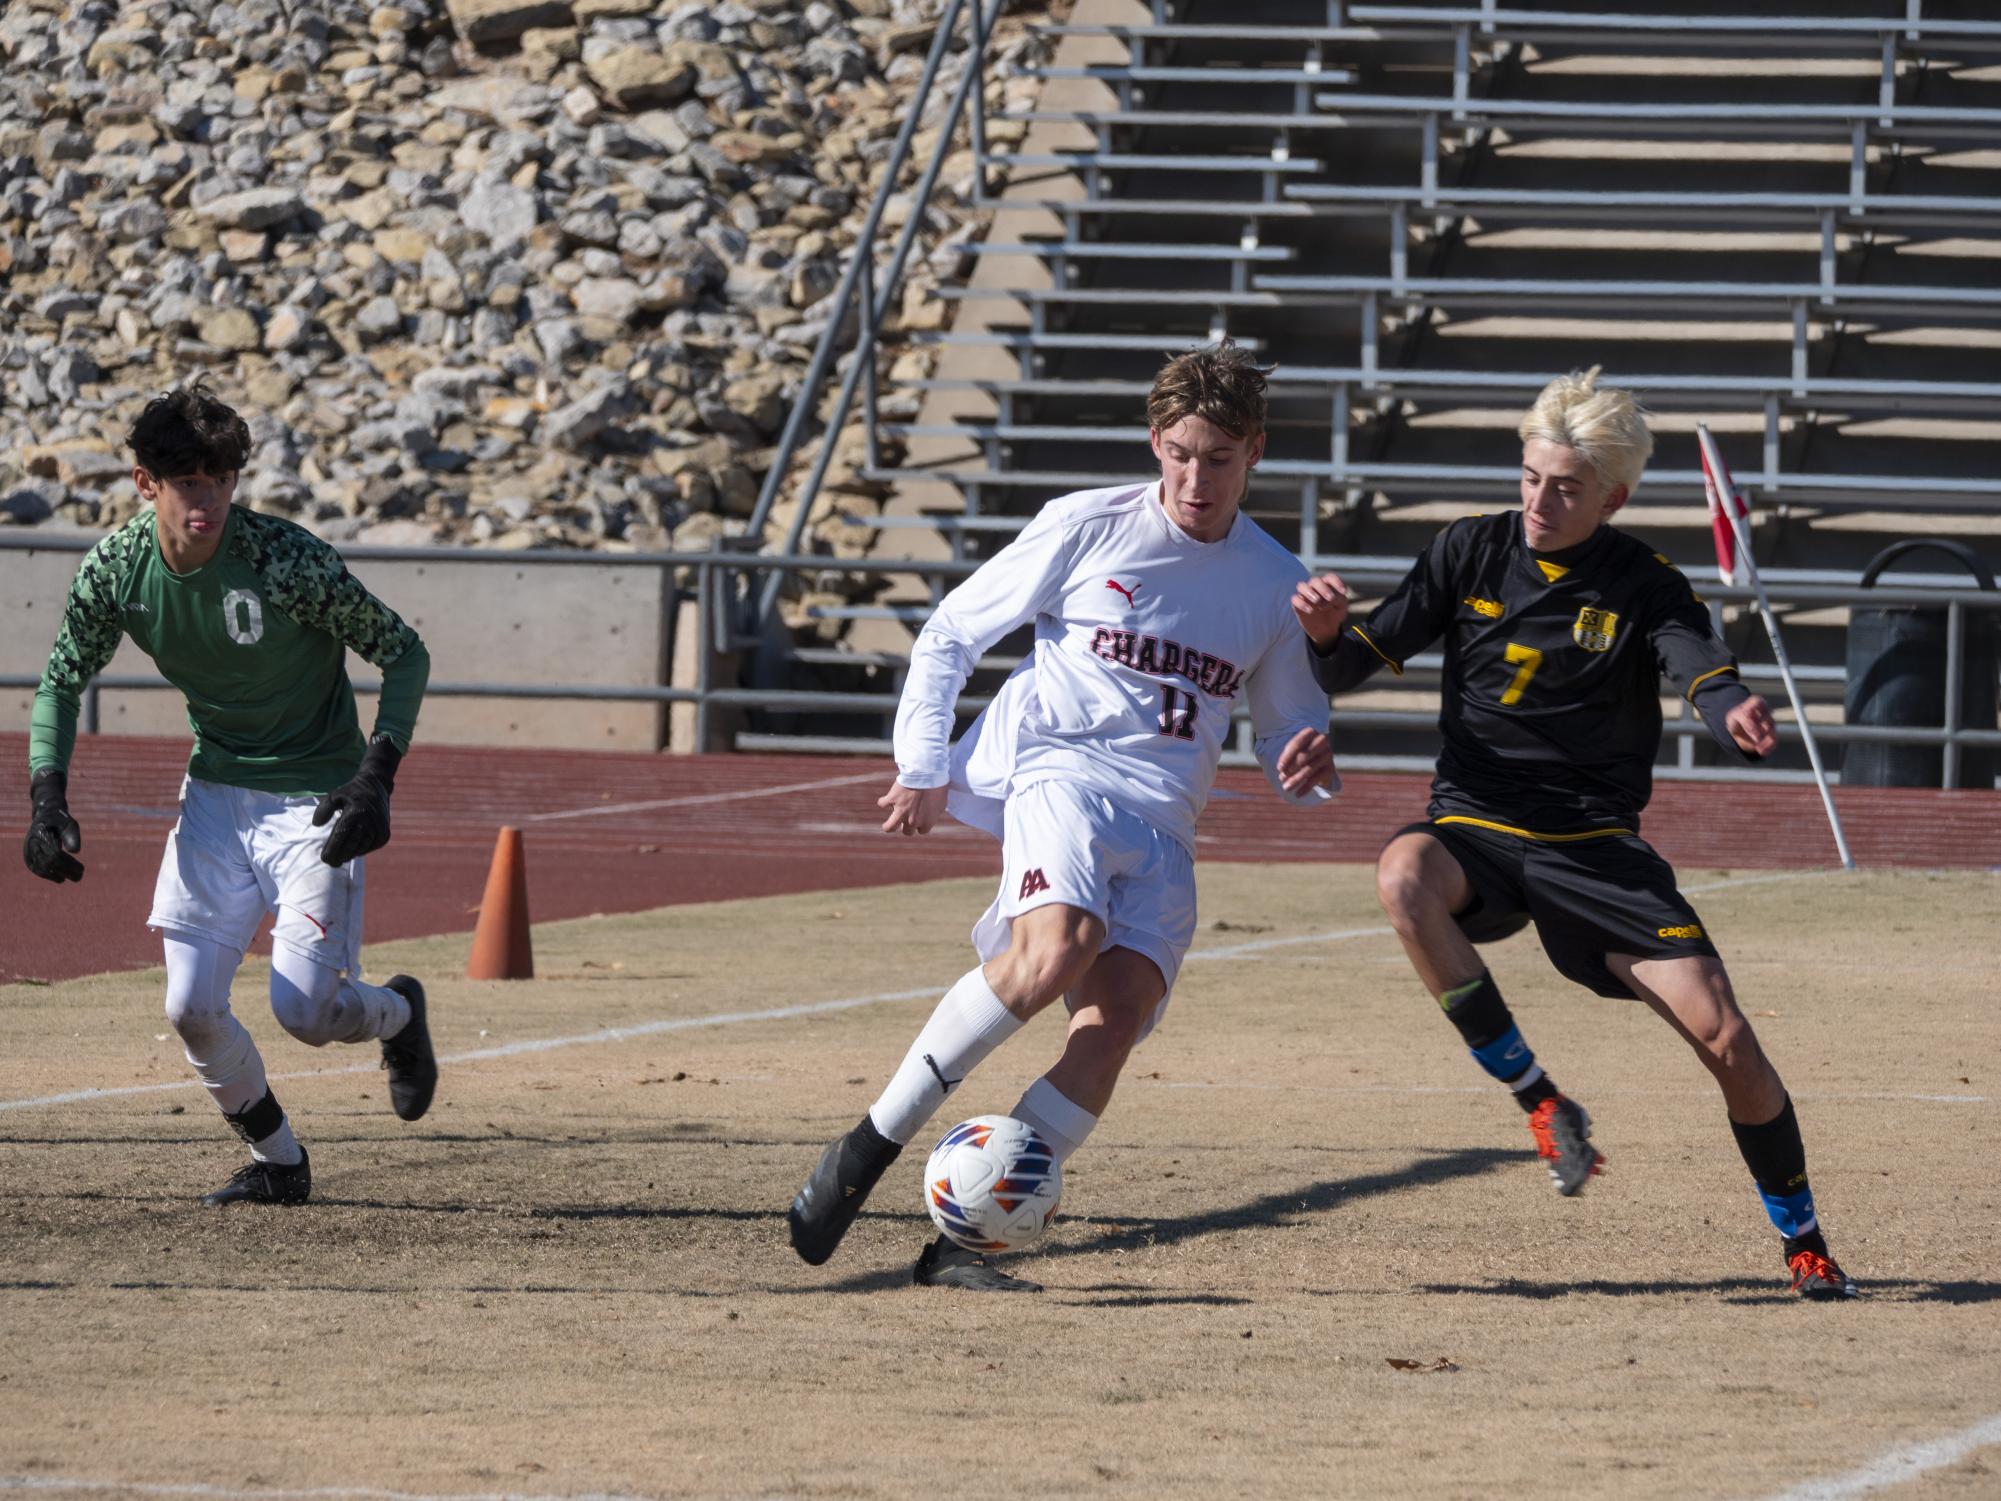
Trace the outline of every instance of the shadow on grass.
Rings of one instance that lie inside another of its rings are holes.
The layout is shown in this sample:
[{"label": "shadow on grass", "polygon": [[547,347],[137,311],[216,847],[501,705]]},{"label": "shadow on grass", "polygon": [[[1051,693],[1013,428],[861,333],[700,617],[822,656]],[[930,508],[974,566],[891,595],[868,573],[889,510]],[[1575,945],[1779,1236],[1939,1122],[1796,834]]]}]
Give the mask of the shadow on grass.
[{"label": "shadow on grass", "polygon": [[[1717,1298],[1734,1303],[1789,1303],[1801,1301],[1787,1288],[1783,1270],[1769,1278],[1743,1277],[1618,1281],[1603,1279],[1545,1282],[1509,1278],[1486,1284],[1418,1283],[1414,1292],[1511,1298],[1528,1301],[1544,1301],[1573,1296],[1630,1297],[1664,1297],[1679,1296]],[[1965,1281],[1941,1282],[1913,1279],[1859,1280],[1858,1304],[1874,1298],[1898,1302],[1939,1303],[1962,1306],[2001,1301],[2001,1283]]]},{"label": "shadow on grass", "polygon": [[[1076,1244],[1056,1245],[1035,1254],[1037,1260],[1172,1246],[1214,1235],[1282,1225],[1300,1217],[1327,1213],[1376,1197],[1458,1181],[1520,1164],[1523,1151],[1491,1148],[1461,1148],[1425,1156],[1397,1170],[1311,1183],[1293,1190],[1259,1196],[1240,1206],[1172,1219],[1093,1217],[1088,1225],[1101,1233]],[[780,1289],[774,1291],[818,1294],[874,1291],[880,1285],[874,1277],[856,1277],[833,1283]],[[882,1218],[912,1219],[908,1216],[878,1216]]]}]

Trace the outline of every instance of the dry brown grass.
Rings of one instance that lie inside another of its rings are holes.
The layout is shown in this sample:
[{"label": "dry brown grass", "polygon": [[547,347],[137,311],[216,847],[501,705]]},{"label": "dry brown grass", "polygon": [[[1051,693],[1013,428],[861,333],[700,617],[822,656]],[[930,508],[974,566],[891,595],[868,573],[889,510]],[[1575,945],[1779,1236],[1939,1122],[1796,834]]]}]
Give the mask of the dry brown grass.
[{"label": "dry brown grass", "polygon": [[[1118,1101],[1068,1177],[1064,1219],[1024,1265],[1050,1292],[1000,1300],[906,1286],[920,1240],[917,1150],[896,1168],[832,1265],[809,1270],[786,1247],[782,1209],[823,1141],[858,1117],[930,1004],[926,998],[629,1037],[448,1065],[434,1112],[414,1128],[394,1121],[375,1072],[326,1072],[276,1083],[315,1159],[316,1202],[300,1210],[202,1211],[192,1200],[231,1171],[238,1150],[197,1090],[181,1088],[0,1111],[0,1474],[115,1496],[144,1483],[213,1486],[225,1497],[313,1487],[530,1495],[890,1497],[975,1491],[1050,1496],[1762,1497],[2001,1413],[1995,978],[2001,971],[2001,889],[1993,876],[1865,875],[1733,885],[1696,898],[1795,1097],[1834,1245],[1868,1295],[1833,1309],[1794,1302],[1706,1074],[1650,1014],[1566,987],[1527,936],[1490,951],[1494,969],[1553,1075],[1593,1110],[1610,1170],[1576,1201],[1552,1193],[1513,1106],[1477,1074],[1382,934],[1189,964],[1167,1027],[1136,1055]],[[511,986],[461,982],[462,939],[377,946],[370,966],[427,975],[442,1052],[950,983],[985,884],[954,883],[677,909],[538,929],[539,981]],[[186,1079],[150,973],[0,990],[0,1101]],[[1202,949],[1379,925],[1364,869],[1207,867]],[[952,1103],[956,1115],[1003,1109],[1055,1052],[1057,1024],[1045,1017],[993,1059]],[[276,1034],[257,968],[238,980],[238,1006],[277,1074],[370,1061],[364,1052],[312,1054]],[[1900,1498],[2001,1495],[1993,1448],[1898,1490]],[[1402,1373],[1388,1360],[1442,1358],[1457,1370]]]}]

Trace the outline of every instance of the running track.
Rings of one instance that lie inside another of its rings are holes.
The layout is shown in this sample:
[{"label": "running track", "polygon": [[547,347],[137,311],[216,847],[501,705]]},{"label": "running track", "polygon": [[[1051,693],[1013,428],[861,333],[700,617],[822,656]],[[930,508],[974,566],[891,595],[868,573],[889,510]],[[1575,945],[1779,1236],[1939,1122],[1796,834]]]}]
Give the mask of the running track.
[{"label": "running track", "polygon": [[[998,846],[954,823],[918,839],[881,835],[874,801],[893,774],[889,762],[864,758],[746,755],[691,757],[421,745],[398,775],[392,845],[370,860],[367,938],[373,941],[471,930],[499,827],[524,828],[532,915],[541,921],[691,902],[998,873]],[[158,940],[142,925],[188,750],[187,741],[108,736],[80,738],[71,776],[71,807],[83,830],[86,881],[58,888],[28,875],[15,854],[27,818],[25,734],[0,734],[0,983],[54,979],[159,963]],[[1332,809],[1304,814],[1279,803],[1256,772],[1224,771],[1200,828],[1202,859],[1254,861],[1371,861],[1390,832],[1424,813],[1426,781],[1407,775],[1351,774]],[[1811,868],[1838,863],[1815,790],[1809,785],[1662,783],[1647,814],[1645,833],[1673,863],[1692,868]],[[1853,788],[1837,795],[1851,847],[1861,866],[2001,868],[2001,792]]]}]

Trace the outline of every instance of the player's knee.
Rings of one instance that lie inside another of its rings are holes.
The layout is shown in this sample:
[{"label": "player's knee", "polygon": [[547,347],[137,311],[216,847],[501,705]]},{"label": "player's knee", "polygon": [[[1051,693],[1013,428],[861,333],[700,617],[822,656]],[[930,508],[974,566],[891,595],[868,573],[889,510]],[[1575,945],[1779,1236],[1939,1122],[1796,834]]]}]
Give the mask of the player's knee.
[{"label": "player's knee", "polygon": [[1437,881],[1426,867],[1422,854],[1399,841],[1386,850],[1378,865],[1376,886],[1379,903],[1394,925],[1403,928],[1419,921],[1429,909],[1441,902]]},{"label": "player's knee", "polygon": [[301,973],[292,973],[274,965],[271,978],[271,1001],[274,1017],[289,1035],[306,1044],[317,1047],[338,1040],[342,1030],[339,1017],[339,975],[318,963],[295,966]]},{"label": "player's knee", "polygon": [[1011,948],[1001,957],[1015,994],[1039,1006],[1068,991],[1097,957],[1098,931],[1095,920],[1080,912],[1078,921],[1050,921],[1031,926],[1017,924]]},{"label": "player's knee", "polygon": [[172,983],[170,979],[164,1006],[166,1020],[185,1045],[198,1047],[213,1036],[229,1013],[227,994],[216,995],[188,985]]}]

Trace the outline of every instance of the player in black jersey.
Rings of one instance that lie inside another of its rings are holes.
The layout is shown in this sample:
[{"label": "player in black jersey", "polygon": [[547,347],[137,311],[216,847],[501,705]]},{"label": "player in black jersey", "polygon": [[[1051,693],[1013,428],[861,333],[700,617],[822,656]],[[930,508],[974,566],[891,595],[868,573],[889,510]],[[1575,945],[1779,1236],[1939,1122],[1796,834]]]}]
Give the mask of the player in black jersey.
[{"label": "player in black jersey", "polygon": [[1551,382],[1524,420],[1521,511],[1459,520],[1434,539],[1399,586],[1359,624],[1347,621],[1347,590],[1332,574],[1299,585],[1293,606],[1311,642],[1317,680],[1331,694],[1348,691],[1385,666],[1400,674],[1405,660],[1444,638],[1443,741],[1427,821],[1399,831],[1378,860],[1378,894],[1416,970],[1485,1071],[1513,1089],[1561,1194],[1577,1194],[1604,1159],[1589,1143],[1589,1118],[1539,1066],[1473,945],[1511,935],[1532,921],[1558,970],[1601,995],[1642,999],[1690,1043],[1721,1086],[1735,1139],[1780,1235],[1795,1290],[1810,1298],[1853,1296],[1854,1287],[1829,1256],[1808,1184],[1801,1135],[1790,1098],[1738,1005],[1721,960],[1668,865],[1638,834],[1662,727],[1659,696],[1663,674],[1697,709],[1714,740],[1736,759],[1757,759],[1777,744],[1769,705],[1748,691],[1686,579],[1656,552],[1606,523],[1628,499],[1653,448],[1642,412],[1628,392],[1596,386],[1597,370]]}]

